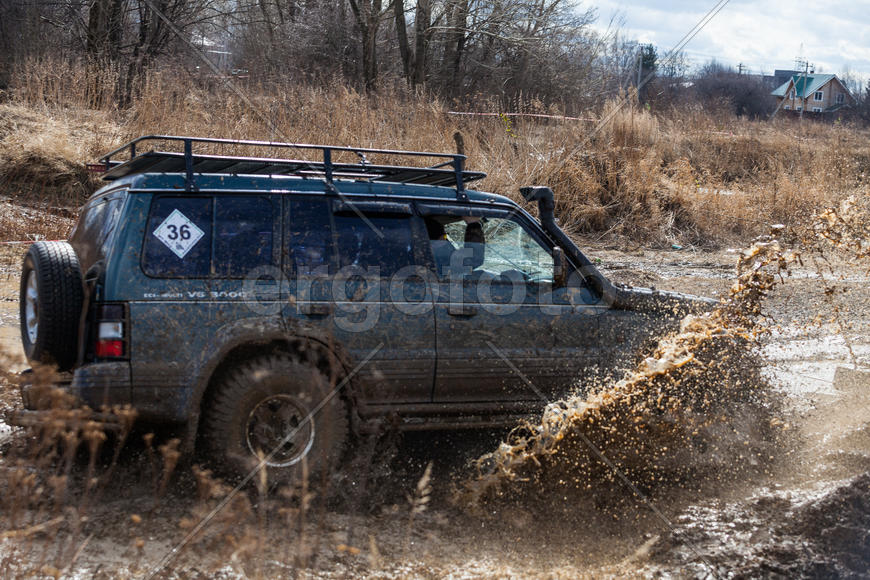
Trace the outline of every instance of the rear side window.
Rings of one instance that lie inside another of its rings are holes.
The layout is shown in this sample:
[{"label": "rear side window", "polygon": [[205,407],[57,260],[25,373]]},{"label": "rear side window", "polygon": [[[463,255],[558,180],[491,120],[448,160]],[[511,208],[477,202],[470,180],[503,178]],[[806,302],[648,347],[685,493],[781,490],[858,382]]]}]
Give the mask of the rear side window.
[{"label": "rear side window", "polygon": [[305,276],[335,274],[335,268],[376,269],[380,276],[390,277],[403,267],[414,265],[415,261],[410,215],[380,212],[381,204],[372,204],[371,208],[364,201],[352,206],[360,211],[359,215],[350,209],[340,209],[334,213],[325,199],[296,198],[289,200],[289,221],[288,232],[290,263],[294,276]]},{"label": "rear side window", "polygon": [[335,230],[338,247],[340,267],[377,268],[381,277],[390,277],[403,267],[415,265],[410,215],[398,215],[368,214],[363,217],[353,214],[341,214],[335,216]]},{"label": "rear side window", "polygon": [[238,197],[216,197],[215,202],[215,238],[213,268],[214,275],[219,278],[243,278],[251,269],[272,263],[273,249],[273,210],[272,203],[268,198],[251,196]]},{"label": "rear side window", "polygon": [[331,233],[330,213],[325,200],[320,199],[296,198],[288,200],[289,210],[289,224],[287,229],[288,233],[290,266],[294,275],[299,276],[307,276],[328,274],[333,240]]},{"label": "rear side window", "polygon": [[254,268],[273,263],[275,213],[271,199],[259,196],[224,196],[170,197],[157,197],[152,203],[145,239],[143,257],[143,269],[148,276],[174,278],[243,278]]},{"label": "rear side window", "polygon": [[157,277],[188,278],[209,278],[211,267],[213,201],[211,197],[160,197],[153,201],[146,231],[143,259],[143,269],[147,275]]},{"label": "rear side window", "polygon": [[107,246],[116,227],[124,198],[123,194],[114,194],[110,199],[102,199],[85,207],[71,239],[76,248],[82,267],[86,269],[99,260],[105,257]]}]

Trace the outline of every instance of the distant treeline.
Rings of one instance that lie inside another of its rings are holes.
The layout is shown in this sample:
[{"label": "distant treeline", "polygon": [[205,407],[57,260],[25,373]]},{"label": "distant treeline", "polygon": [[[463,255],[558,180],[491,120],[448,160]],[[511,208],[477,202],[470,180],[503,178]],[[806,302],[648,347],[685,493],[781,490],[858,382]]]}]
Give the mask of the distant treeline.
[{"label": "distant treeline", "polygon": [[[623,35],[618,20],[601,27],[596,10],[575,0],[29,0],[0,0],[0,89],[15,84],[16,65],[44,57],[87,61],[96,76],[109,69],[117,80],[111,100],[126,107],[140,90],[147,71],[170,66],[207,80],[227,76],[246,82],[340,83],[371,92],[390,84],[471,108],[476,102],[497,100],[505,111],[575,114],[596,109],[608,100],[624,94],[659,108],[689,101],[722,107],[740,115],[763,116],[772,111],[771,87],[760,77],[743,75],[713,62],[690,76],[683,54],[665,55],[653,45],[643,45]],[[105,102],[105,95],[95,95],[96,100]]]}]

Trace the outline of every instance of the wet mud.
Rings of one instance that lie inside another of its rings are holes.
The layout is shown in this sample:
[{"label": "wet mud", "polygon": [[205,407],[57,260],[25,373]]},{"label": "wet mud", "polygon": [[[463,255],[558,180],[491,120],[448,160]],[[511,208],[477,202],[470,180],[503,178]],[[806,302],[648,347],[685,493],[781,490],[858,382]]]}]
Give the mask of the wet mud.
[{"label": "wet mud", "polygon": [[[433,577],[551,578],[618,577],[866,577],[870,562],[870,355],[866,251],[859,233],[863,208],[852,206],[824,216],[821,228],[787,240],[767,238],[746,251],[697,254],[685,251],[623,254],[602,247],[589,253],[603,256],[602,269],[618,281],[723,298],[715,312],[689,318],[619,382],[594,385],[589,394],[557,402],[515,430],[395,436],[368,446],[338,495],[327,502],[310,490],[245,489],[217,511],[232,488],[189,461],[178,463],[167,433],[148,441],[133,433],[115,465],[104,451],[93,473],[87,451],[80,453],[67,475],[64,503],[43,489],[47,500],[24,502],[16,513],[6,510],[0,540],[0,568],[6,576],[58,575],[69,577],[242,577],[380,578]],[[0,467],[3,490],[47,488],[52,481],[13,459],[22,444],[6,430]],[[12,340],[18,314],[0,302],[4,345]],[[15,405],[8,373],[1,377],[4,406]],[[16,281],[4,284],[0,298],[18,292]],[[7,372],[20,359],[3,360]]]}]

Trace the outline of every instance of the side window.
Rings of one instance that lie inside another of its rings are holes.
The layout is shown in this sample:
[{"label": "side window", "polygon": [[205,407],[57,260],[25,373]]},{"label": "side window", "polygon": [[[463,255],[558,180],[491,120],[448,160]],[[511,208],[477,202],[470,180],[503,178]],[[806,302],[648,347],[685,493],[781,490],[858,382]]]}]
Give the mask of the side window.
[{"label": "side window", "polygon": [[218,196],[199,196],[192,197],[163,196],[155,198],[152,204],[145,237],[142,266],[148,276],[168,278],[244,278],[251,269],[273,263],[275,211],[272,201],[267,197],[252,195]]},{"label": "side window", "polygon": [[259,266],[273,264],[273,226],[275,213],[272,202],[268,198],[256,196],[217,196],[215,200],[214,215],[214,235],[213,276],[220,278],[243,278],[252,269]]},{"label": "side window", "polygon": [[378,268],[381,277],[389,277],[405,266],[414,266],[411,220],[409,215],[366,214],[364,218],[354,214],[339,213],[334,216],[336,242],[338,247],[339,267],[344,268],[350,266],[364,268]]},{"label": "side window", "polygon": [[84,207],[80,218],[71,237],[95,239],[97,235],[98,229],[102,223],[102,219],[107,207],[107,201],[103,199],[95,203],[88,204]]},{"label": "side window", "polygon": [[550,251],[539,243],[521,223],[507,218],[483,217],[429,216],[425,218],[434,260],[440,277],[448,277],[451,265],[457,269],[459,275],[469,276],[473,279],[483,276],[508,276],[519,277],[526,281],[541,282],[553,281],[553,259]]},{"label": "side window", "polygon": [[114,231],[117,224],[120,212],[124,199],[120,197],[116,197],[105,204],[105,213],[100,231],[98,244],[100,248],[100,253],[104,255],[106,242],[109,240]]},{"label": "side window", "polygon": [[292,198],[288,200],[289,210],[289,217],[287,229],[287,234],[289,242],[289,263],[287,267],[294,276],[309,276],[317,274],[327,274],[330,263],[331,251],[333,240],[331,232],[330,213],[325,199],[319,199]]},{"label": "side window", "polygon": [[112,193],[110,199],[103,198],[96,202],[86,205],[76,226],[70,237],[80,258],[82,266],[86,269],[106,255],[107,243],[111,238],[117,224],[121,207],[125,198],[123,193]]},{"label": "side window", "polygon": [[527,280],[542,281],[553,281],[553,259],[549,251],[536,241],[520,223],[512,220],[499,218],[485,219],[483,226],[485,247],[483,269],[499,275],[511,270],[519,271]]},{"label": "side window", "polygon": [[147,275],[157,277],[184,278],[204,278],[209,276],[212,241],[212,218],[213,202],[211,197],[159,197],[153,201],[146,231],[142,261],[143,269]]},{"label": "side window", "polygon": [[107,213],[108,202],[102,200],[93,204],[89,204],[83,209],[82,214],[71,237],[72,241],[75,245],[83,268],[87,269],[100,259],[105,239],[101,232],[104,228],[104,219]]}]

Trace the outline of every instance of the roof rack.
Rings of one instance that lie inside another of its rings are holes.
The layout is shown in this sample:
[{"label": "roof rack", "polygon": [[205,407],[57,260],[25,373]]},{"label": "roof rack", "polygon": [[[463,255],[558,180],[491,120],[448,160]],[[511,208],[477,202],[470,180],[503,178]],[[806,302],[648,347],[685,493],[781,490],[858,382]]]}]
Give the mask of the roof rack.
[{"label": "roof rack", "polygon": [[[333,190],[335,178],[383,182],[447,186],[455,187],[459,199],[467,199],[465,184],[485,177],[486,173],[464,170],[465,155],[425,152],[287,143],[280,142],[156,135],[147,135],[133,140],[101,157],[99,166],[89,166],[104,172],[103,179],[112,180],[137,173],[152,172],[186,173],[186,190],[196,191],[195,174],[208,173],[239,174],[290,175],[323,179]],[[321,151],[323,161],[314,161],[280,158],[207,155],[193,153],[193,145],[199,143]],[[406,156],[438,158],[446,161],[430,166],[375,165],[367,160],[366,155]],[[140,144],[148,141],[171,141],[183,143],[183,153],[150,150],[143,153],[137,153]],[[352,152],[360,158],[359,163],[340,163],[332,161],[335,152]],[[112,158],[129,151],[129,159],[123,161]]]}]

